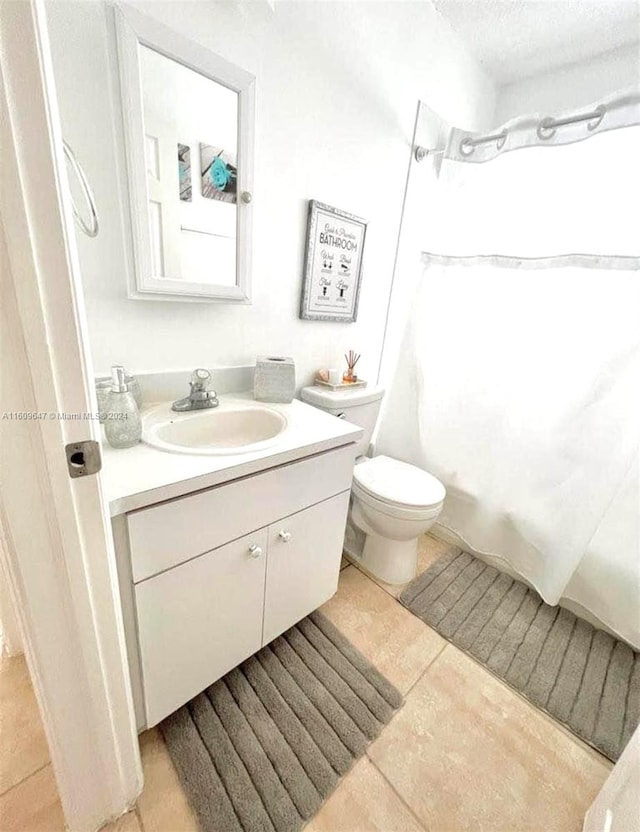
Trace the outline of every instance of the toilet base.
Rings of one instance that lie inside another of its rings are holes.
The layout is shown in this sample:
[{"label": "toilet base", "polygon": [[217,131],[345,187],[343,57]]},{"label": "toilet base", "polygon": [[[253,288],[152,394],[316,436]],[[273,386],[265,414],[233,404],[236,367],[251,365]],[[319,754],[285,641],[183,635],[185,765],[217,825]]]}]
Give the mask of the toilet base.
[{"label": "toilet base", "polygon": [[410,581],[416,576],[418,555],[418,538],[402,541],[395,540],[383,537],[374,532],[368,532],[366,536],[362,554],[359,560],[364,569],[377,578],[387,583],[400,585]]},{"label": "toilet base", "polygon": [[360,494],[352,490],[350,508],[345,535],[344,548],[370,575],[387,583],[398,585],[406,584],[415,577],[417,570],[419,539],[433,524],[440,514],[441,504],[418,509],[407,505],[399,506],[390,506],[374,498]]}]

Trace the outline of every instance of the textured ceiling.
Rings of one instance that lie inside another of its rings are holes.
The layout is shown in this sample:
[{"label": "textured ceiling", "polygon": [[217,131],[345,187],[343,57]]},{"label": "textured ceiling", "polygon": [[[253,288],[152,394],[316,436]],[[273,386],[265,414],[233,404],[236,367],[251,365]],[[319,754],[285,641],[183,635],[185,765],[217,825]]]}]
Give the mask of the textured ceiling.
[{"label": "textured ceiling", "polygon": [[431,0],[432,4],[458,34],[497,83],[506,84],[569,64],[585,60],[596,55],[635,43],[640,43],[640,0]]}]

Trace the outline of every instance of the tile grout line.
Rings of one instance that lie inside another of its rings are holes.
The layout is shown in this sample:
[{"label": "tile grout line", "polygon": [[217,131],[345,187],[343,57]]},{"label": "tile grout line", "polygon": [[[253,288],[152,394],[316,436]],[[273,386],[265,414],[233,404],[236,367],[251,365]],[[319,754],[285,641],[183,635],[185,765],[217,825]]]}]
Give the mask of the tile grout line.
[{"label": "tile grout line", "polygon": [[419,828],[425,832],[432,832],[422,821],[401,794],[398,792],[393,784],[386,775],[370,757],[367,749],[366,757],[383,779],[403,806],[404,806],[416,822]]},{"label": "tile grout line", "polygon": [[542,707],[537,706],[520,691],[512,687],[503,679],[492,672],[485,664],[470,653],[442,636],[438,632],[423,621],[426,627],[444,639],[445,643],[443,647],[429,663],[424,670],[408,690],[406,696],[414,688],[444,651],[449,646],[469,659],[482,671],[488,675],[504,689],[513,694],[521,701],[556,729],[560,730],[575,746],[595,759],[599,762],[603,762],[609,766],[613,767],[612,761],[569,729],[566,725],[555,718]]},{"label": "tile grout line", "polygon": [[448,646],[472,661],[478,669],[482,671],[490,677],[504,689],[515,696],[549,724],[560,731],[578,748],[584,752],[587,752],[599,762],[603,762],[612,767],[613,763],[599,751],[575,734],[564,724],[556,719],[543,708],[536,705],[521,692],[511,686],[503,679],[495,674],[482,662],[470,653],[445,638],[445,644],[442,649],[427,666],[421,675],[410,687],[407,694],[413,689]]},{"label": "tile grout line", "polygon": [[[358,571],[367,578],[379,588],[383,590],[387,594],[395,600],[398,601],[397,597],[386,587],[389,585],[383,585],[379,583],[374,579],[372,575],[365,570],[360,565],[353,561],[349,561],[349,564],[355,567],[357,571]],[[401,585],[403,589],[405,585]]]},{"label": "tile grout line", "polygon": [[[431,831],[422,823],[402,796],[398,792],[382,770],[378,766],[370,754],[370,746],[365,753],[367,758],[381,775],[398,798],[416,820],[421,828],[427,832]],[[443,639],[444,643],[436,655],[432,658],[419,675],[403,695],[404,701],[408,696],[449,646],[459,649],[448,640]],[[373,583],[389,595],[404,609],[398,598],[382,586],[363,570],[359,568],[357,564],[353,563],[356,569]],[[524,697],[519,694],[519,698],[525,702],[537,712],[538,712],[556,727],[563,729],[564,727],[551,718],[544,712],[534,706]],[[483,664],[474,659],[475,664],[499,682],[504,687],[511,691],[513,691],[505,682],[492,675]],[[564,730],[565,735],[578,747],[584,749],[586,744],[582,743],[568,731]],[[382,736],[393,720],[383,729],[377,740]],[[435,629],[428,626],[425,622],[421,622],[428,628],[440,635]],[[586,746],[587,750],[593,752],[592,748]],[[595,752],[596,756],[602,759],[601,755]],[[464,651],[459,651],[466,655]]]},{"label": "tile grout line", "polygon": [[[449,645],[447,641],[435,656],[431,659],[427,665],[403,695],[403,703],[394,716],[383,728],[377,738],[365,749],[365,755],[370,762],[379,770],[381,774],[399,798],[405,803],[404,799],[395,789],[389,780],[378,767],[374,759],[370,756],[370,751],[373,745],[381,738],[392,723],[394,718],[399,714],[404,706],[406,699],[410,694],[414,688],[421,680]],[[427,832],[430,831],[424,827]]]},{"label": "tile grout line", "polygon": [[[566,725],[554,717],[543,707],[536,705],[522,692],[508,684],[504,679],[492,672],[490,668],[472,654],[449,640],[445,639],[445,647],[449,646],[454,651],[466,657],[481,671],[488,676],[504,690],[515,696],[538,716],[555,729],[563,733],[574,745],[597,761],[613,768],[614,763],[604,755],[576,734]],[[433,664],[434,658],[427,669]],[[444,649],[436,657],[440,656]],[[417,682],[411,686],[411,690]]]},{"label": "tile grout line", "polygon": [[[484,665],[446,639],[441,636],[444,642],[443,646],[427,665],[403,695],[404,701],[408,697],[416,686],[420,682],[446,650],[450,646],[472,660],[476,666],[482,670],[524,702],[549,723],[561,730],[573,745],[610,764],[609,760],[575,736],[560,723],[555,720],[543,710],[536,707],[527,699],[489,671]],[[398,791],[370,754],[370,749],[376,743],[372,743],[365,751],[365,755],[402,804],[424,832],[432,832],[428,826],[420,819],[409,804]],[[386,590],[362,570],[358,569],[361,573],[384,591]],[[380,739],[393,720],[383,729],[376,741]],[[388,594],[401,606],[398,598],[387,591]],[[440,635],[434,628],[429,627],[425,622],[421,622],[428,628]]]},{"label": "tile grout line", "polygon": [[[503,687],[516,695],[522,701],[531,707],[537,713],[556,728],[561,730],[570,741],[577,747],[593,756],[600,762],[604,762],[608,765],[612,765],[611,761],[598,751],[572,732],[568,727],[554,718],[543,708],[537,707],[523,694],[510,686],[501,678],[493,674],[486,666],[472,655],[439,634],[435,628],[431,627],[418,616],[414,616],[428,628],[444,639],[445,643],[440,651],[436,654],[409,688],[404,696],[408,695],[449,645],[469,658],[482,670],[487,673]],[[401,608],[413,615],[410,610],[400,603],[399,598],[378,582],[355,562],[349,564],[354,566],[360,573],[397,602]]]},{"label": "tile grout line", "polygon": [[443,640],[443,644],[439,651],[435,654],[411,684],[405,693],[402,694],[404,700],[423,677],[433,664],[440,656],[450,643],[445,639],[433,628],[428,625],[400,603],[397,596],[395,596],[378,583],[369,575],[361,569],[354,562],[351,565],[373,584],[384,591],[404,610],[421,623],[426,629],[430,630]]},{"label": "tile grout line", "polygon": [[12,791],[26,782],[52,764],[49,759],[46,763],[40,766],[29,774],[27,775],[0,794],[0,799],[4,798],[7,795]]},{"label": "tile grout line", "polygon": [[[365,751],[365,755],[367,759],[379,773],[399,800],[405,807],[421,829],[425,832],[431,832],[428,826],[422,822],[409,804],[397,790],[393,784],[379,767],[374,759],[370,756],[370,751],[372,747],[384,734],[387,729],[393,722],[393,717],[392,720],[384,726],[381,732],[374,742],[369,745]],[[431,660],[403,695],[403,701],[407,698],[413,689],[421,680],[446,649],[450,645],[446,640],[438,652]],[[396,715],[400,713],[401,709],[397,710]]]},{"label": "tile grout line", "polygon": [[368,574],[359,568],[357,564],[353,563],[352,565],[373,584],[384,591],[404,610],[421,623],[428,630],[430,630],[443,640],[443,644],[439,651],[435,654],[411,684],[405,693],[402,694],[404,699],[409,694],[444,651],[450,642],[443,638],[438,632],[423,621],[400,603],[397,596],[395,596],[378,583]]},{"label": "tile grout line", "polygon": [[[433,628],[428,625],[418,617],[414,616],[428,628],[445,640],[443,646],[429,662],[403,695],[406,698],[448,646],[452,647],[468,657],[482,670],[487,673],[504,688],[517,695],[519,699],[531,707],[551,724],[562,731],[577,747],[594,755],[598,761],[611,765],[611,761],[572,733],[569,729],[549,715],[546,711],[533,705],[525,696],[507,684],[504,680],[490,672],[486,666],[471,655],[443,637]],[[356,563],[349,562],[352,566],[376,586],[384,591],[398,603],[400,607],[411,614],[410,610],[403,606],[395,595],[379,583]]]},{"label": "tile grout line", "polygon": [[416,679],[410,686],[404,695],[404,699],[412,692],[415,687],[423,678],[448,647],[450,643],[446,641],[437,653],[428,663]]}]

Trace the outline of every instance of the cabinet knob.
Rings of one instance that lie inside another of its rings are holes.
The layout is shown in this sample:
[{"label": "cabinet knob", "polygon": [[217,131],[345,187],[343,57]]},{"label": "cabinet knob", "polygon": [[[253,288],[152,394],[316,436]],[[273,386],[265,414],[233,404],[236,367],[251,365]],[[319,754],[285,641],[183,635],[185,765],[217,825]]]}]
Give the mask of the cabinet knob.
[{"label": "cabinet knob", "polygon": [[263,552],[262,548],[254,543],[253,545],[249,546],[249,553],[252,558],[257,558],[261,556]]},{"label": "cabinet knob", "polygon": [[279,538],[283,541],[281,542],[287,543],[289,542],[291,538],[291,534],[290,532],[285,530],[281,530],[279,533]]}]

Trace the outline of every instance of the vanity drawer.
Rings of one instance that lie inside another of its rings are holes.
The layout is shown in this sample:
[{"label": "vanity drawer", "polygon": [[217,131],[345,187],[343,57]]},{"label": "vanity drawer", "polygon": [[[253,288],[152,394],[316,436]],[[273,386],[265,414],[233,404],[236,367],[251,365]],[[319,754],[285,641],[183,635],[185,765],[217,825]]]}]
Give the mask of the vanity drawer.
[{"label": "vanity drawer", "polygon": [[281,466],[191,495],[127,514],[133,579],[136,583],[250,532],[326,499],[351,487],[355,446],[352,444],[299,461]]}]

